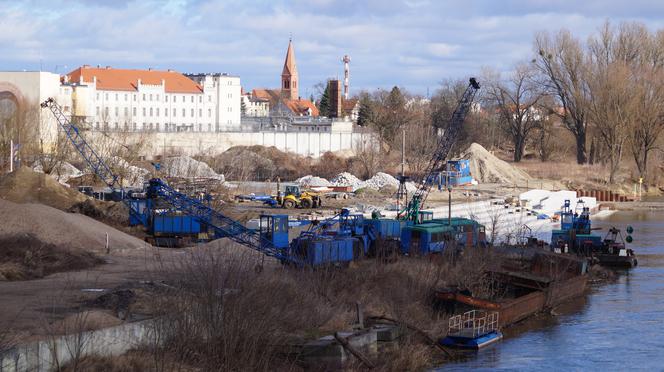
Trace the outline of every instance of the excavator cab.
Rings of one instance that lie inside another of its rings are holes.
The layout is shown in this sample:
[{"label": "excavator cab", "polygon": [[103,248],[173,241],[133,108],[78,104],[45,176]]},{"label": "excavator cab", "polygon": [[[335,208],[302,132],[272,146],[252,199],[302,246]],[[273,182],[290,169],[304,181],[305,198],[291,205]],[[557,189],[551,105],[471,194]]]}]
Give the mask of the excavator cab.
[{"label": "excavator cab", "polygon": [[289,244],[288,227],[288,215],[260,215],[259,229],[261,238],[271,242],[274,247],[279,248],[287,248]]}]

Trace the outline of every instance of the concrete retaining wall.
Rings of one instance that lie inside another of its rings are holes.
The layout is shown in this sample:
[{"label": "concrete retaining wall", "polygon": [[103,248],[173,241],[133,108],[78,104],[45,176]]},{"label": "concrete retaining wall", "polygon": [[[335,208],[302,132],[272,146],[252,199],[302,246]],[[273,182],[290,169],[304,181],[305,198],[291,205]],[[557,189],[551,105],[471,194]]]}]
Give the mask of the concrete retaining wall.
[{"label": "concrete retaining wall", "polygon": [[13,372],[17,371],[44,372],[56,370],[58,366],[62,366],[78,357],[90,355],[116,356],[138,346],[147,344],[150,338],[152,323],[151,319],[98,330],[85,332],[78,334],[62,336],[54,336],[46,340],[38,341],[17,346],[5,352],[0,355],[0,372]]}]

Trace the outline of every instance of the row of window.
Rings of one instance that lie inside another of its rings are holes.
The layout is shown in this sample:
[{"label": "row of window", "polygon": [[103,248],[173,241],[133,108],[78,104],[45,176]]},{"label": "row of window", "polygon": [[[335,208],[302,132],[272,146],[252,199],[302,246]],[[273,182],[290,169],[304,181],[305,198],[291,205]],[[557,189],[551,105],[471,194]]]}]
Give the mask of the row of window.
[{"label": "row of window", "polygon": [[[160,94],[152,94],[142,93],[142,101],[148,101],[152,102],[154,97],[154,101],[159,102],[161,97]],[[109,98],[114,98],[115,101],[120,101],[121,97],[120,93],[111,94],[107,93],[104,93],[104,100],[108,102]],[[180,101],[184,103],[186,102],[188,95],[180,95]],[[128,103],[129,97],[129,93],[123,93],[124,101]],[[172,102],[178,102],[178,95],[172,95]],[[193,103],[195,102],[195,95],[190,95],[190,102]],[[101,97],[101,93],[97,92],[96,95],[96,100],[99,101]],[[203,99],[203,95],[198,95],[198,102],[202,103]],[[165,102],[169,102],[169,95],[163,95]],[[137,94],[132,94],[132,98],[135,103],[137,100]],[[212,96],[208,94],[207,99],[208,102],[212,102]],[[232,99],[234,94],[228,93],[226,97]]]},{"label": "row of window", "polygon": [[[159,131],[171,132],[188,131],[195,131],[202,132],[206,127],[208,132],[212,132],[212,124],[208,123],[205,127],[202,123],[196,124],[184,124],[164,123],[163,126],[158,123],[144,123],[140,129],[140,130]],[[97,130],[118,130],[122,129],[126,131],[130,130],[137,131],[137,123],[134,122],[130,124],[129,122],[121,123],[116,122],[111,125],[108,123],[95,122],[94,128]]]},{"label": "row of window", "polygon": [[[152,117],[154,116],[159,117],[160,115],[160,108],[154,108],[150,107],[149,109],[144,107],[142,110],[142,116],[145,117],[147,116]],[[104,106],[103,111],[103,115],[107,117],[109,116],[109,108]],[[120,108],[115,106],[114,110],[114,114],[116,117],[120,115]],[[102,111],[98,105],[96,108],[96,116],[101,116]],[[129,108],[124,106],[124,116],[127,117],[129,116]],[[171,117],[177,117],[177,109],[173,108]],[[182,117],[186,117],[187,111],[184,107],[181,111]],[[209,108],[207,111],[208,118],[212,118],[212,109]],[[164,108],[163,112],[164,116],[169,117],[169,110]],[[132,110],[132,115],[137,117],[137,109],[135,106]],[[190,109],[190,116],[195,118],[195,109]],[[203,109],[198,109],[198,116],[199,118],[203,116]],[[226,112],[232,112],[232,107],[228,107]]]}]

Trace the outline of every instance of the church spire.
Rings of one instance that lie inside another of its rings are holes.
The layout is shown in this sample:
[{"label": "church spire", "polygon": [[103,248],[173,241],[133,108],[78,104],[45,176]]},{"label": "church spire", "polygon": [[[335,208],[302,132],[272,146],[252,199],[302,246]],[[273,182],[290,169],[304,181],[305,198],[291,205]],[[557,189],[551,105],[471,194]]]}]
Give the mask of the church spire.
[{"label": "church spire", "polygon": [[285,98],[294,99],[298,99],[298,74],[295,60],[295,56],[294,49],[292,43],[292,39],[289,39],[288,47],[284,65],[281,76],[282,85],[281,86],[282,92]]}]

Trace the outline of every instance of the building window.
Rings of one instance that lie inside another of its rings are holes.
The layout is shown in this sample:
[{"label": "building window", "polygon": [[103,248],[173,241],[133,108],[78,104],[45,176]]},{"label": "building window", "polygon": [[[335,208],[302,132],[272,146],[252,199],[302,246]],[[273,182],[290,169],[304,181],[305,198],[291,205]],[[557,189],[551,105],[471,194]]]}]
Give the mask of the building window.
[{"label": "building window", "polygon": [[135,106],[133,109],[133,116],[136,116],[137,114],[137,109]]},{"label": "building window", "polygon": [[117,107],[116,106],[114,110],[116,118],[118,115],[119,117],[119,108]]},{"label": "building window", "polygon": [[143,98],[142,96],[143,99],[141,100],[146,101],[146,94],[143,94]]},{"label": "building window", "polygon": [[107,117],[109,114],[109,109],[110,108],[106,107],[104,109],[104,115]]},{"label": "building window", "polygon": [[159,131],[160,129],[160,124],[158,123],[156,123],[156,131]]},{"label": "building window", "polygon": [[100,109],[98,105],[96,108],[96,114],[98,117],[100,113]]},{"label": "building window", "polygon": [[171,116],[176,117],[176,109],[173,109],[173,115]]},{"label": "building window", "polygon": [[199,96],[199,103],[202,103],[202,96]]},{"label": "building window", "polygon": [[118,123],[116,121],[114,124],[114,129],[117,130],[119,129]]},{"label": "building window", "polygon": [[128,107],[125,107],[124,110],[124,115],[125,117],[128,116]]},{"label": "building window", "polygon": [[194,103],[194,97],[192,94],[191,99],[191,103]]},{"label": "building window", "polygon": [[164,111],[166,117],[168,117],[169,113],[169,111],[170,110],[166,109]]},{"label": "building window", "polygon": [[208,131],[211,132],[212,130],[212,128],[210,123],[208,123]]},{"label": "building window", "polygon": [[232,93],[229,93],[228,96],[228,98],[232,98]]},{"label": "building window", "polygon": [[156,116],[159,117],[159,108],[156,108]]},{"label": "building window", "polygon": [[159,101],[160,98],[158,93],[156,96],[156,101]]},{"label": "building window", "polygon": [[211,97],[212,99],[211,95],[208,95],[208,102],[211,102]]},{"label": "building window", "polygon": [[137,125],[134,121],[132,124],[132,126],[134,131],[136,131],[137,127]]},{"label": "building window", "polygon": [[119,96],[116,92],[115,97],[115,101],[118,101],[119,100]]},{"label": "building window", "polygon": [[[137,99],[137,95],[135,94],[133,94],[133,100],[135,103]],[[135,129],[135,122],[134,124],[134,131]]]},{"label": "building window", "polygon": [[177,96],[174,95],[173,97],[173,101],[174,103],[177,102]]},{"label": "building window", "polygon": [[149,101],[152,101],[153,96],[151,95],[153,94],[149,94]]},{"label": "building window", "polygon": [[183,107],[182,112],[182,117],[186,117],[186,111]]},{"label": "building window", "polygon": [[208,112],[208,117],[211,117],[212,115],[212,111],[209,107]]},{"label": "building window", "polygon": [[105,100],[108,100],[108,93],[105,93]]},{"label": "building window", "polygon": [[125,102],[128,101],[128,94],[125,94],[124,97]]},{"label": "building window", "polygon": [[198,131],[201,132],[202,132],[202,124],[199,123],[198,127]]},{"label": "building window", "polygon": [[142,108],[142,116],[145,117],[146,115],[146,108]]},{"label": "building window", "polygon": [[195,111],[192,107],[191,112],[191,117],[195,117]]},{"label": "building window", "polygon": [[99,100],[100,98],[100,94],[98,93],[96,93],[96,100]]},{"label": "building window", "polygon": [[153,115],[153,110],[152,106],[149,110],[150,116],[151,118]]},{"label": "building window", "polygon": [[168,102],[168,98],[169,98],[166,94],[165,98],[165,102]]},{"label": "building window", "polygon": [[199,109],[199,114],[198,112],[199,117],[202,117],[202,109]]}]

